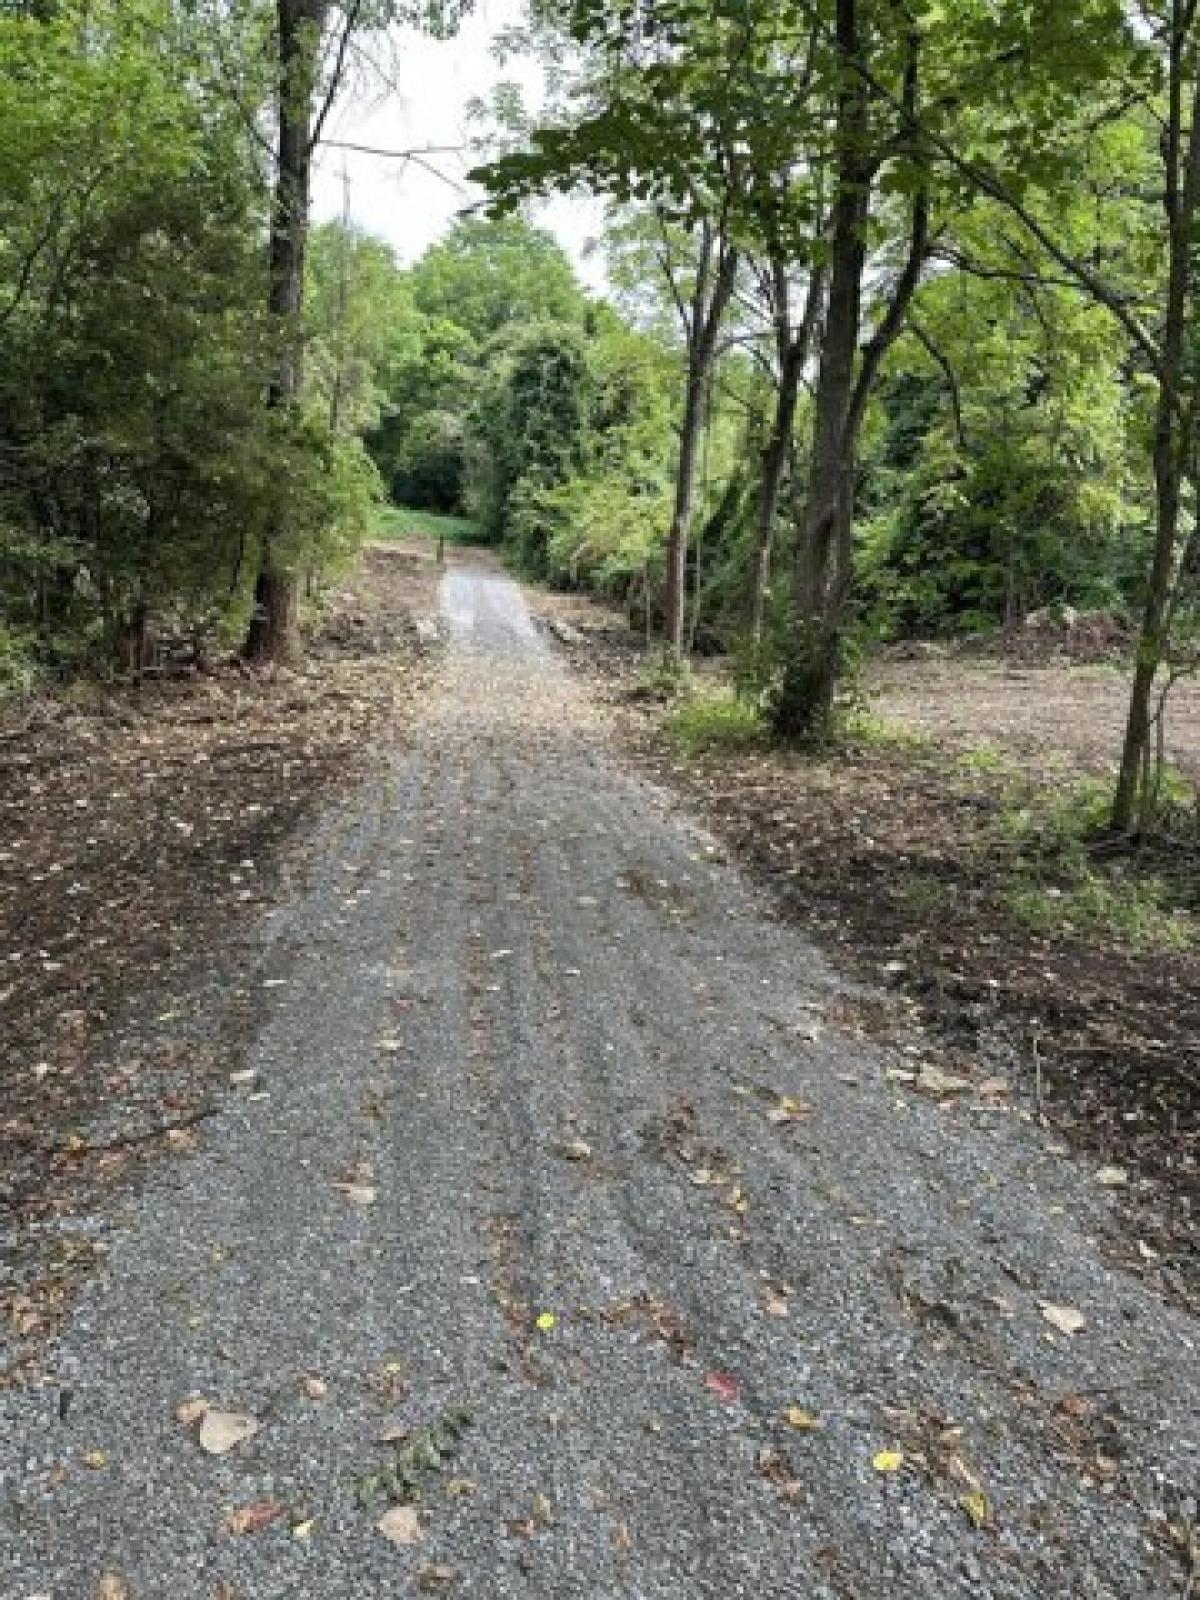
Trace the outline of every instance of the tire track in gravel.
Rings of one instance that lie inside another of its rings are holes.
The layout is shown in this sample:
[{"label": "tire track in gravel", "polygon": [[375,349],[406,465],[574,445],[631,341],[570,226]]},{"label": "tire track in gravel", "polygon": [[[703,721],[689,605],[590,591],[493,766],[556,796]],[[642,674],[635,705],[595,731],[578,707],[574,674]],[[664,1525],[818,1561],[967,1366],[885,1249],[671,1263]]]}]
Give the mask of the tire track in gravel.
[{"label": "tire track in gravel", "polygon": [[[451,639],[416,735],[320,834],[305,892],[262,930],[262,973],[284,983],[248,1056],[270,1099],[232,1099],[194,1160],[151,1187],[63,1343],[57,1376],[78,1392],[67,1431],[41,1393],[0,1406],[0,1598],[92,1600],[106,1569],[127,1580],[131,1600],[362,1600],[439,1585],[467,1600],[876,1600],[1178,1600],[1188,1579],[1174,1540],[1200,1450],[1195,1324],[1101,1261],[1094,1242],[1105,1200],[1017,1119],[931,1105],[887,1080],[888,1061],[841,1026],[861,995],[764,906],[659,792],[621,769],[588,697],[533,632],[517,587],[487,569],[458,568],[444,586]],[[355,1502],[389,1456],[379,1434],[426,1427],[462,1405],[473,1418],[459,1456],[424,1477],[419,1544],[397,1550],[373,1529],[382,1504]],[[206,1461],[172,1412],[192,1390],[256,1410],[265,1427],[227,1461]],[[253,1537],[229,1537],[228,1510],[268,1496],[286,1501],[290,1516]],[[982,1528],[966,1513],[955,1463],[977,1468],[994,1514]],[[1083,1307],[1089,1327],[1074,1341],[1050,1334],[1041,1298]],[[335,1187],[354,1172],[369,1177],[375,1203],[359,1208]],[[780,1095],[812,1106],[787,1127],[767,1120]],[[793,1404],[820,1414],[820,1430],[788,1430],[782,1413]],[[890,1444],[906,1452],[903,1472],[878,1473],[871,1457]],[[319,1404],[298,1388],[307,1371],[328,1384]],[[102,1448],[112,1470],[80,1466],[86,1448]]]}]

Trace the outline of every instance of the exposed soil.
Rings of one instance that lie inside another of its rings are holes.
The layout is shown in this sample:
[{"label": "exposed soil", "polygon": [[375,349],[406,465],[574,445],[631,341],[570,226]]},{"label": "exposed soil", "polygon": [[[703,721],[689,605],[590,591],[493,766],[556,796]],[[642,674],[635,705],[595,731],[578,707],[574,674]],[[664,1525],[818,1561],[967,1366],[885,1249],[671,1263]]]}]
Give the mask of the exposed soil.
[{"label": "exposed soil", "polygon": [[146,1163],[187,1148],[217,1086],[238,1066],[239,1035],[252,1020],[257,1000],[249,987],[213,1027],[193,975],[200,968],[208,985],[242,983],[243,933],[282,890],[287,843],[305,820],[371,759],[373,729],[400,720],[424,673],[413,615],[436,611],[436,570],[424,546],[373,549],[358,574],[325,599],[304,668],[249,673],[232,660],[202,676],[102,688],[87,685],[7,709],[0,725],[0,1265],[0,1385],[13,1378],[60,1315],[97,1248],[96,1212],[113,1204]]},{"label": "exposed soil", "polygon": [[[889,723],[912,728],[920,739],[854,743],[833,757],[806,756],[760,747],[719,749],[685,758],[667,736],[668,703],[646,689],[644,647],[616,616],[579,597],[538,595],[541,618],[568,623],[567,644],[575,663],[617,710],[626,745],[659,777],[697,806],[720,839],[771,883],[786,914],[813,930],[837,953],[837,964],[888,988],[893,1003],[873,1019],[879,1032],[898,1038],[917,1025],[937,1038],[950,1067],[1004,1071],[1020,1087],[1028,1108],[1105,1166],[1124,1170],[1127,1231],[1112,1244],[1122,1260],[1194,1305],[1200,1288],[1196,1209],[1200,1171],[1200,956],[1194,951],[1141,953],[1092,930],[1035,935],[1010,912],[1015,847],[999,824],[1018,784],[1026,794],[1110,771],[1124,711],[1125,678],[1115,666],[1079,665],[1051,648],[1025,659],[893,653],[873,667],[868,683],[871,708]],[[1200,720],[1185,695],[1172,725],[1172,758],[1183,771],[1200,773]],[[1145,864],[1195,891],[1198,859],[1180,844]],[[959,757],[983,749],[980,765]]]}]

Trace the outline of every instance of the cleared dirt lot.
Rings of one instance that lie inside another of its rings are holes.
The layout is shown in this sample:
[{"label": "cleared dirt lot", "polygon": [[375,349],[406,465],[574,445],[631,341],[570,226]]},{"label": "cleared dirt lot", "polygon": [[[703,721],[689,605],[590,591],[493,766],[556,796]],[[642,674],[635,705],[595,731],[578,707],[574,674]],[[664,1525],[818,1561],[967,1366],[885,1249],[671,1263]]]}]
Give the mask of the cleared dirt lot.
[{"label": "cleared dirt lot", "polygon": [[[1027,762],[1044,775],[1103,775],[1113,770],[1119,753],[1128,701],[1128,672],[1123,664],[1078,664],[1066,658],[1036,663],[962,656],[911,659],[893,654],[874,666],[868,676],[868,688],[880,713],[930,736],[947,749],[960,752],[989,745]],[[1182,684],[1171,697],[1167,726],[1168,760],[1191,778],[1200,778],[1200,687]]]}]

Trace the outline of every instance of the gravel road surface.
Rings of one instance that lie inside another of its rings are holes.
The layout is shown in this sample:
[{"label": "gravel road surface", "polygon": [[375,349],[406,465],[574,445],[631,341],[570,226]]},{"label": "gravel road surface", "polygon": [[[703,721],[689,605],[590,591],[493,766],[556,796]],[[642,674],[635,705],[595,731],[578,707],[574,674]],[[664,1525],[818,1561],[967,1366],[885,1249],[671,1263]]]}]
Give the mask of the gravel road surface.
[{"label": "gravel road surface", "polygon": [[[1101,1255],[1111,1199],[1095,1174],[1057,1153],[997,1086],[924,1093],[907,1080],[921,1060],[880,1054],[853,1026],[858,996],[658,791],[621,768],[597,711],[532,623],[516,585],[469,564],[445,577],[445,663],[416,733],[381,754],[381,774],[321,826],[302,893],[264,923],[252,981],[264,988],[265,1018],[241,1081],[201,1131],[198,1152],[167,1162],[132,1203],[52,1358],[50,1381],[0,1402],[0,1595],[6,1600],[346,1600],[396,1594],[659,1600],[802,1597],[806,1600],[1151,1600],[1190,1593],[1200,1436],[1196,1325]],[[258,1430],[219,1456],[205,1450],[225,1411],[254,1418]]]}]

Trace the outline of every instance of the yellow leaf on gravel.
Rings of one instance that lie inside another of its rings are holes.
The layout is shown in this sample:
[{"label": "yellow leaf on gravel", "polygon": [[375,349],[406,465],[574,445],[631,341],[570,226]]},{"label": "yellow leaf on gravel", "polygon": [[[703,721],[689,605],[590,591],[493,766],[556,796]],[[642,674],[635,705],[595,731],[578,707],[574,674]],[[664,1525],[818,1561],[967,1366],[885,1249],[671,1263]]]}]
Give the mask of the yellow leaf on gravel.
[{"label": "yellow leaf on gravel", "polygon": [[543,1312],[536,1318],[536,1326],[539,1331],[546,1332],[553,1331],[557,1325],[557,1318],[555,1314],[551,1312]]},{"label": "yellow leaf on gravel", "polygon": [[105,1451],[98,1449],[87,1451],[83,1458],[85,1465],[93,1469],[101,1469],[107,1465],[108,1457]]},{"label": "yellow leaf on gravel", "polygon": [[872,1465],[877,1472],[884,1474],[893,1474],[900,1471],[904,1464],[904,1456],[902,1452],[892,1449],[879,1451],[873,1458]]},{"label": "yellow leaf on gravel", "polygon": [[991,1525],[992,1513],[989,1497],[981,1490],[961,1496],[959,1503],[971,1522],[978,1528],[982,1529]]},{"label": "yellow leaf on gravel", "polygon": [[130,1591],[124,1581],[115,1574],[106,1574],[101,1578],[98,1593],[98,1600],[129,1600]]},{"label": "yellow leaf on gravel", "polygon": [[792,1406],[784,1413],[785,1419],[789,1426],[799,1431],[812,1431],[822,1428],[822,1423],[820,1417],[804,1408],[797,1406]]}]

